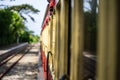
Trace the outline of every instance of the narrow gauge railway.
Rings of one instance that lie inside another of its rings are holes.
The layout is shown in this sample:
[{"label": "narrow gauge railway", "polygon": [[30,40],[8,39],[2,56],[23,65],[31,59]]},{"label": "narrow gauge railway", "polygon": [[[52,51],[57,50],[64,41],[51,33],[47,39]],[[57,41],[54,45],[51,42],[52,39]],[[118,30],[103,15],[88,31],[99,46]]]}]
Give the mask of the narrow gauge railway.
[{"label": "narrow gauge railway", "polygon": [[[32,48],[31,44],[30,46],[27,44],[25,44],[25,45],[18,48],[9,52],[5,53],[0,56],[0,79],[1,79],[14,67],[18,62],[18,61],[22,59],[22,57]],[[11,54],[11,55],[10,56],[10,54]]]}]

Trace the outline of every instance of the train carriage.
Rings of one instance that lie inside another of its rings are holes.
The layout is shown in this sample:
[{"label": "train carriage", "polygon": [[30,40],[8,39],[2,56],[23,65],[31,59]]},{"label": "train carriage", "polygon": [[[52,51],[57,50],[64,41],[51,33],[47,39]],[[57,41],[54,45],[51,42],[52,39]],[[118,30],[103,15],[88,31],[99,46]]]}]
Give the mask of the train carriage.
[{"label": "train carriage", "polygon": [[41,35],[41,55],[42,65],[44,69],[44,76],[45,80],[90,80],[88,79],[95,80],[119,80],[120,78],[118,74],[120,73],[119,70],[117,71],[119,64],[117,55],[118,56],[120,51],[118,51],[119,45],[119,37],[118,35],[120,31],[118,22],[119,11],[118,7],[117,0],[110,0],[102,1],[104,0],[99,0],[99,11],[98,18],[97,35],[96,37],[98,41],[96,41],[97,49],[96,48],[97,57],[96,61],[97,61],[95,65],[97,65],[95,72],[95,75],[91,76],[87,76],[87,78],[86,79],[83,73],[84,71],[84,59],[83,54],[85,51],[84,47],[85,45],[85,32],[86,27],[84,27],[84,17],[83,4],[83,0],[48,0],[48,5],[46,9],[46,13],[43,21]]}]

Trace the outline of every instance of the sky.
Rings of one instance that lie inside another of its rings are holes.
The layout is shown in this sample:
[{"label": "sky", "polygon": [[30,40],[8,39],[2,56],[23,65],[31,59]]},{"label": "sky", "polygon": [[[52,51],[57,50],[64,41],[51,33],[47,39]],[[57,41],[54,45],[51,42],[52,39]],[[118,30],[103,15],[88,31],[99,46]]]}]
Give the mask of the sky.
[{"label": "sky", "polygon": [[[37,14],[30,14],[33,18],[34,16],[35,22],[32,21],[32,19],[31,21],[29,17],[27,18],[28,22],[27,21],[25,25],[29,28],[27,29],[34,31],[35,36],[36,35],[40,35],[41,27],[45,13],[46,8],[48,3],[47,0],[17,0],[9,1],[11,0],[7,0],[3,1],[0,1],[0,6],[1,4],[10,5],[16,5],[25,4],[29,4],[33,6],[35,8],[41,11]],[[89,10],[89,7],[90,9],[89,4],[84,2],[84,6],[86,6]],[[87,10],[85,7],[85,12]]]},{"label": "sky", "polygon": [[25,24],[28,28],[30,30],[34,31],[35,36],[36,35],[40,35],[41,27],[45,13],[46,8],[48,3],[47,0],[17,0],[13,1],[8,0],[4,1],[0,1],[0,4],[11,5],[16,5],[25,4],[29,4],[33,6],[35,8],[41,11],[37,14],[30,14],[33,18],[34,16],[35,22],[34,22],[29,18],[29,16],[27,20],[29,21],[25,23],[27,24]]}]

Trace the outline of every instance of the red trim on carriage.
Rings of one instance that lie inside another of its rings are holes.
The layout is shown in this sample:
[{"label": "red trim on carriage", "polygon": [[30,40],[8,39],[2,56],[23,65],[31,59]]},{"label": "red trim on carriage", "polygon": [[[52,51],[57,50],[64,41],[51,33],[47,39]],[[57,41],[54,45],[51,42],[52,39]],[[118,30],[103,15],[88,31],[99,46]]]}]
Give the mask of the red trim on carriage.
[{"label": "red trim on carriage", "polygon": [[48,10],[49,10],[47,13],[46,17],[45,15],[44,25],[43,23],[42,28],[41,35],[42,33],[42,32],[46,26],[49,22],[50,20],[50,16],[53,14],[54,8],[56,5],[56,0],[49,0],[50,3],[49,4]]},{"label": "red trim on carriage", "polygon": [[49,8],[54,8],[55,4],[56,4],[55,0],[52,0],[49,5]]},{"label": "red trim on carriage", "polygon": [[41,51],[41,56],[42,66],[44,70],[44,79],[46,80],[52,80],[52,76],[51,75],[50,70],[48,70],[48,79],[47,78],[47,67],[48,63],[47,65],[47,59],[45,55],[45,53],[42,49]]}]

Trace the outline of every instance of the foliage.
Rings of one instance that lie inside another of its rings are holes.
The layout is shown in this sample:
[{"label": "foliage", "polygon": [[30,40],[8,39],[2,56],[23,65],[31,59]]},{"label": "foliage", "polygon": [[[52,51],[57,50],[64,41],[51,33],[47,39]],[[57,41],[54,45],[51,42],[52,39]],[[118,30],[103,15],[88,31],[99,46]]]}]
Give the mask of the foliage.
[{"label": "foliage", "polygon": [[[13,20],[13,12],[11,12],[7,10],[0,10],[0,41],[1,45],[8,44],[12,42],[13,42],[13,41],[15,37],[12,36],[12,30],[15,28],[11,25],[14,25],[10,23],[14,23]],[[13,40],[8,39],[10,38],[10,34],[12,39]]]},{"label": "foliage", "polygon": [[85,29],[84,33],[85,33],[84,41],[85,39],[84,43],[85,41],[85,49],[88,50],[92,51],[96,51],[96,47],[97,35],[96,37],[97,33],[97,14],[94,14],[90,12],[84,12],[84,20],[85,24],[84,25]]},{"label": "foliage", "polygon": [[20,42],[26,42],[31,43],[35,43],[39,41],[39,36],[35,35],[32,34],[34,33],[26,28],[25,31],[20,38]]},{"label": "foliage", "polygon": [[30,35],[30,39],[29,43],[37,43],[39,40],[39,36],[35,35]]},{"label": "foliage", "polygon": [[7,9],[11,11],[17,11],[24,20],[27,21],[27,19],[21,14],[25,14],[29,16],[32,21],[35,21],[33,17],[30,15],[28,14],[32,12],[34,14],[38,13],[39,11],[39,10],[34,8],[33,6],[26,4],[21,4],[23,5],[19,5],[8,7]]},{"label": "foliage", "polygon": [[97,45],[96,47],[97,37],[97,17],[98,13],[97,8],[98,10],[98,5],[99,1],[97,0],[84,0],[84,2],[89,4],[89,8],[88,8],[84,5],[84,8],[87,8],[87,10],[88,11],[84,11],[84,23],[85,21],[84,26],[85,27],[84,34],[85,34],[84,39],[84,45],[85,43],[84,48],[86,50],[95,52],[96,50]]},{"label": "foliage", "polygon": [[19,5],[8,7],[9,10],[12,10],[20,12],[23,11],[27,13],[31,12],[35,13],[39,12],[39,10],[34,8],[30,5],[26,4],[21,4],[23,5]]},{"label": "foliage", "polygon": [[9,9],[1,9],[0,12],[0,46],[7,45],[14,43],[24,42],[28,42],[30,43],[34,41],[34,42],[39,40],[37,39],[39,38],[35,38],[37,37],[33,35],[33,32],[28,30],[24,24],[23,20],[18,13],[18,12],[7,10]]},{"label": "foliage", "polygon": [[[36,42],[40,39],[38,38],[40,37],[33,35],[33,32],[27,29],[25,25],[24,21],[27,21],[26,17],[23,16],[24,14],[29,16],[32,21],[36,21],[34,19],[29,13],[31,13],[35,14],[39,12],[39,10],[34,8],[33,6],[27,4],[23,4],[21,5],[12,6],[4,5],[0,5],[1,7],[4,6],[4,9],[0,9],[0,46],[8,45],[10,44],[22,42],[30,42],[28,43]],[[11,1],[16,1],[14,0],[8,0]],[[2,0],[0,0],[0,1],[4,1]]]}]

